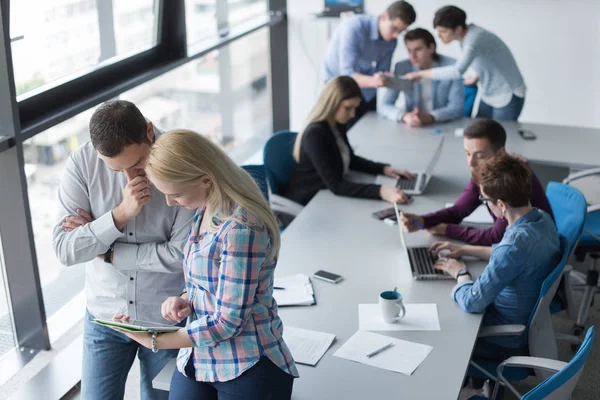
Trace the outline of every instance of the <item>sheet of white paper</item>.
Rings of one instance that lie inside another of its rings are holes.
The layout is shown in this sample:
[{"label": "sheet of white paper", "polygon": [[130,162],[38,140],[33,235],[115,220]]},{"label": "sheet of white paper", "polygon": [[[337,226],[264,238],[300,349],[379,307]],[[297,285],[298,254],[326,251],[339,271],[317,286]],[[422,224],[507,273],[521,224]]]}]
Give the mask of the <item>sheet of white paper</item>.
[{"label": "sheet of white paper", "polygon": [[279,278],[275,278],[274,286],[286,288],[283,290],[274,290],[273,295],[279,306],[300,305],[310,305],[314,304],[313,288],[309,278],[303,274],[295,274],[297,275]]},{"label": "sheet of white paper", "polygon": [[386,323],[382,318],[379,304],[359,304],[359,330],[372,331],[440,331],[440,325],[437,304],[405,304],[406,312],[406,316],[395,323]]},{"label": "sheet of white paper", "polygon": [[314,366],[323,356],[332,343],[335,338],[334,334],[325,333],[301,328],[292,327],[285,325],[283,336],[285,342],[290,350],[296,363],[305,364]]},{"label": "sheet of white paper", "polygon": [[454,132],[454,135],[457,137],[463,137],[464,135],[464,129],[462,128],[456,128]]},{"label": "sheet of white paper", "polygon": [[[489,212],[487,207],[483,204],[476,208],[468,217],[464,218],[462,222],[474,224],[481,224],[492,225],[494,222],[492,217]],[[447,208],[452,206],[454,203],[446,203],[445,207]]]},{"label": "sheet of white paper", "polygon": [[[407,375],[411,375],[433,349],[431,346],[420,344],[365,331],[358,331],[345,343],[341,347],[333,356],[400,373]],[[366,355],[388,344],[393,342],[393,346],[371,357],[367,357]]]}]

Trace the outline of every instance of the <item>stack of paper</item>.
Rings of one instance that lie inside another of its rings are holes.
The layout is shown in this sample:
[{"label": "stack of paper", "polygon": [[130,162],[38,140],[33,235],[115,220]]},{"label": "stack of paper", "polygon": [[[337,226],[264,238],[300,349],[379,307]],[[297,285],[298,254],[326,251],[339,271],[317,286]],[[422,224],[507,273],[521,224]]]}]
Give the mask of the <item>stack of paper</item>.
[{"label": "stack of paper", "polygon": [[[471,213],[468,217],[464,218],[462,222],[467,224],[482,225],[493,225],[494,221],[487,207],[482,204]],[[453,203],[448,203],[444,206],[447,208],[453,206]]]},{"label": "stack of paper", "polygon": [[280,278],[275,278],[274,286],[279,287],[284,289],[276,289],[273,291],[273,295],[279,307],[280,306],[311,305],[316,304],[312,284],[309,277],[303,274],[297,274],[292,276]]},{"label": "stack of paper", "polygon": [[[407,375],[411,375],[424,360],[433,349],[431,346],[420,344],[365,331],[357,331],[333,356],[350,360],[379,368],[401,373]],[[367,357],[367,355],[390,344],[391,342],[392,346],[371,357]]]},{"label": "stack of paper", "polygon": [[288,326],[284,326],[283,338],[291,352],[295,362],[297,363],[315,366],[325,353],[330,346],[335,338],[334,334],[326,333]]},{"label": "stack of paper", "polygon": [[437,304],[405,304],[406,311],[406,315],[394,323],[386,323],[382,318],[379,304],[359,304],[359,329],[367,331],[440,331],[440,325]]}]

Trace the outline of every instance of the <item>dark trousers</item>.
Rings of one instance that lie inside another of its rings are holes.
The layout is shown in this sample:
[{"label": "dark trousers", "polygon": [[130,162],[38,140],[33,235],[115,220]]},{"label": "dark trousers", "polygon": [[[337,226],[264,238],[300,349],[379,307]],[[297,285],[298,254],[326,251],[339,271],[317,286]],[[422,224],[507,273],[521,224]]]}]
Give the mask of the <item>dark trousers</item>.
[{"label": "dark trousers", "polygon": [[517,120],[523,108],[525,99],[520,97],[518,97],[513,94],[510,102],[505,106],[500,108],[496,108],[489,105],[483,101],[480,102],[476,118],[488,118],[496,120]]},{"label": "dark trousers", "polygon": [[259,362],[236,378],[225,382],[199,382],[194,379],[194,367],[190,356],[190,360],[186,366],[185,370],[187,377],[175,369],[171,382],[169,399],[222,400],[289,400],[291,397],[294,378],[279,368],[266,357],[261,358]]},{"label": "dark trousers", "polygon": [[346,124],[348,130],[365,114],[370,111],[376,111],[377,105],[377,97],[376,95],[370,100],[365,102],[364,97],[355,112],[355,117]]}]

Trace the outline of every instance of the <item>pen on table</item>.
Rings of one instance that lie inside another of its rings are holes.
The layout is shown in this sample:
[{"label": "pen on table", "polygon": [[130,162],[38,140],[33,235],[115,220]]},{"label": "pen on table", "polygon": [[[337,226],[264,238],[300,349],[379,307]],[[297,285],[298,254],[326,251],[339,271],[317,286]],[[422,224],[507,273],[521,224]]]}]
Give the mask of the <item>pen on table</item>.
[{"label": "pen on table", "polygon": [[426,229],[421,223],[414,219],[412,219],[411,222],[421,229]]},{"label": "pen on table", "polygon": [[273,289],[276,290],[285,290],[285,288],[283,287],[274,286]]},{"label": "pen on table", "polygon": [[368,358],[378,354],[383,351],[393,346],[394,344],[395,343],[391,342],[386,345],[378,349],[377,349],[370,353],[365,356],[368,357]]}]

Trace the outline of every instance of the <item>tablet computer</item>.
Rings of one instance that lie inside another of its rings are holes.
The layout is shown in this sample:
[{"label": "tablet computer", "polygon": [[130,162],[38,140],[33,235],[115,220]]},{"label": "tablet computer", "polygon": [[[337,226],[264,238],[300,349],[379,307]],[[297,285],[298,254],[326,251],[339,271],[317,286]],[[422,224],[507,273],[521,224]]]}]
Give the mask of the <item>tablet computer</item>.
[{"label": "tablet computer", "polygon": [[138,320],[131,320],[127,323],[104,319],[94,318],[93,322],[100,325],[107,326],[113,328],[118,328],[130,332],[170,332],[179,330],[182,327],[178,326],[169,325],[146,321]]},{"label": "tablet computer", "polygon": [[387,74],[383,74],[388,81],[387,87],[400,91],[407,92],[411,92],[413,88],[413,83],[411,80],[399,78],[394,75]]}]

